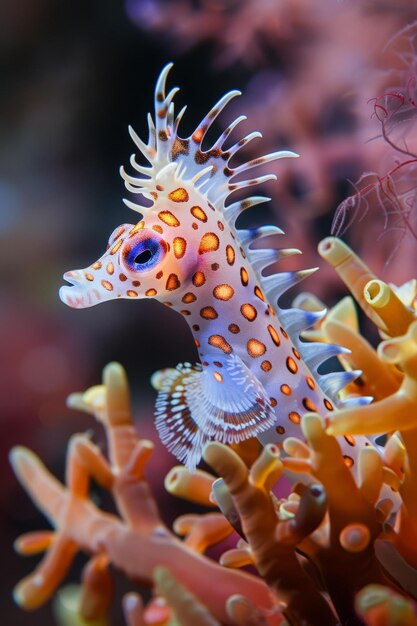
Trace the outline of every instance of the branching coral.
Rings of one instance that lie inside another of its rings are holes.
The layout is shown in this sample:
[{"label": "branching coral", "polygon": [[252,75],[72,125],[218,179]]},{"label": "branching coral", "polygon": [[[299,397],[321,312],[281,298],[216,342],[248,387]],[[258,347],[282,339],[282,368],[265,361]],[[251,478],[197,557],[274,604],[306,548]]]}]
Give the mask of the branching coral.
[{"label": "branching coral", "polygon": [[269,489],[283,471],[283,466],[276,446],[267,446],[258,461],[254,464],[249,472],[237,454],[219,443],[213,443],[206,446],[205,459],[225,480],[241,518],[243,530],[250,544],[258,570],[270,586],[286,603],[286,615],[296,623],[305,620],[309,623],[335,624],[335,619],[319,592],[314,587],[303,570],[293,549],[319,525],[325,512],[326,500],[322,489],[314,485],[307,489],[301,501],[298,513],[292,520],[278,521],[274,506],[269,495]]},{"label": "branching coral", "polygon": [[[31,534],[19,541],[20,550],[33,552],[37,541],[37,551],[47,548],[47,553],[34,572],[17,586],[15,596],[18,603],[27,609],[34,609],[51,597],[63,579],[78,547],[94,555],[89,567],[97,572],[107,563],[112,563],[132,579],[151,582],[154,567],[165,564],[188,589],[209,606],[215,617],[223,622],[230,623],[225,607],[226,599],[235,594],[242,594],[256,604],[267,608],[271,606],[270,592],[265,584],[249,574],[223,569],[213,561],[204,559],[169,532],[160,519],[155,501],[144,477],[144,470],[153,448],[150,441],[140,439],[133,427],[124,372],[118,364],[111,364],[104,371],[104,387],[86,393],[82,399],[83,405],[96,413],[105,424],[108,440],[110,464],[85,435],[75,435],[70,441],[67,466],[67,488],[60,484],[48,471],[34,454],[23,448],[13,449],[11,459],[16,474],[36,504],[44,513],[56,529],[53,537],[47,536],[47,541]],[[122,519],[100,511],[88,498],[88,488],[90,477],[111,490]],[[203,534],[199,527],[200,542],[188,541],[200,548]],[[207,585],[206,580],[216,580],[216,586]],[[107,588],[102,586],[102,594],[107,597]],[[90,603],[85,599],[83,606]]]},{"label": "branching coral", "polygon": [[397,392],[385,399],[354,411],[343,409],[329,419],[329,432],[340,434],[386,433],[397,430],[407,453],[404,471],[404,477],[399,487],[403,502],[399,517],[397,532],[394,541],[399,550],[410,564],[417,568],[417,553],[416,549],[417,531],[417,510],[416,503],[417,483],[416,479],[417,437],[417,387],[416,383],[417,369],[417,320],[411,324],[405,335],[384,341],[379,347],[379,354],[385,362],[399,366],[404,375],[404,379]]},{"label": "branching coral", "polygon": [[[316,581],[304,571],[294,552],[295,546],[315,564],[342,622],[347,623],[354,618],[353,601],[356,592],[369,582],[387,582],[375,555],[373,542],[382,533],[381,524],[385,512],[375,507],[383,480],[382,462],[377,452],[371,448],[362,451],[359,464],[360,486],[356,486],[335,438],[326,434],[321,418],[313,413],[303,417],[302,427],[308,445],[294,438],[287,439],[283,446],[290,456],[279,461],[278,449],[267,448],[249,473],[237,455],[217,443],[208,445],[204,457],[224,479],[232,495],[234,503],[241,517],[243,530],[249,542],[258,570],[272,588],[277,590],[287,604],[285,612],[290,622],[316,624],[334,623],[334,617],[315,587]],[[268,489],[268,473],[274,471],[274,464],[298,472],[311,472],[321,484],[304,487],[294,515],[285,520],[278,520]],[[326,510],[327,493],[328,519],[318,529]],[[270,463],[259,478],[259,465],[266,466],[266,458]]]}]

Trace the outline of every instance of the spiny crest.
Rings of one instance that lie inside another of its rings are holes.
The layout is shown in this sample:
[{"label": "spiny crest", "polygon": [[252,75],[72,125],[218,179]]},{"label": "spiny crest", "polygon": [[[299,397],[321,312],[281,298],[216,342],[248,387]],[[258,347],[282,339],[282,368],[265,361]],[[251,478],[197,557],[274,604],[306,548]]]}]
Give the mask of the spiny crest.
[{"label": "spiny crest", "polygon": [[[251,132],[226,150],[225,143],[236,126],[247,117],[243,115],[238,117],[225,129],[209,149],[203,151],[202,144],[208,131],[218,116],[230,101],[241,92],[234,90],[225,94],[207,114],[188,138],[181,138],[178,133],[180,123],[186,108],[185,106],[175,117],[174,106],[174,98],[179,89],[175,87],[166,94],[166,79],[173,64],[169,63],[162,71],[157,82],[155,92],[155,116],[148,115],[149,136],[147,144],[129,127],[130,134],[141,155],[149,162],[148,166],[141,165],[136,159],[136,154],[131,156],[130,162],[137,175],[130,176],[122,166],[120,172],[130,193],[141,194],[151,200],[150,192],[165,179],[188,181],[198,189],[217,209],[223,213],[228,221],[233,223],[238,213],[249,206],[269,199],[265,198],[248,199],[225,208],[225,201],[229,194],[238,189],[242,189],[275,178],[273,173],[246,180],[237,180],[241,174],[259,165],[285,157],[294,157],[299,156],[292,151],[279,151],[254,159],[234,168],[230,164],[231,158],[244,146],[257,137],[262,137],[260,132]],[[124,199],[128,207],[145,214],[147,208]]]}]

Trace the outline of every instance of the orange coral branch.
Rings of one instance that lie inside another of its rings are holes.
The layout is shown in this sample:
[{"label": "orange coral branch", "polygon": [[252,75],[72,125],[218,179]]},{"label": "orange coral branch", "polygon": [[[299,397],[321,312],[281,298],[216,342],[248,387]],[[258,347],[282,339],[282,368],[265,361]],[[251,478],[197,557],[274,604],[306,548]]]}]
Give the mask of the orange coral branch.
[{"label": "orange coral branch", "polygon": [[269,585],[286,604],[285,615],[296,623],[306,621],[310,624],[335,624],[335,619],[327,604],[303,570],[294,552],[294,547],[311,529],[285,522],[279,522],[268,489],[264,487],[270,482],[271,475],[277,476],[277,469],[281,472],[278,449],[274,446],[268,445],[250,473],[243,462],[235,452],[220,443],[214,442],[207,445],[203,457],[223,478],[232,496],[234,504],[240,516],[244,532],[251,547],[257,568]]},{"label": "orange coral branch", "polygon": [[[151,583],[154,567],[165,564],[172,571],[179,583],[186,587],[198,598],[209,604],[215,618],[226,624],[231,623],[226,610],[226,599],[233,594],[242,593],[256,604],[267,609],[273,605],[268,587],[260,580],[244,572],[225,570],[216,563],[192,552],[168,530],[161,521],[152,493],[144,478],[144,469],[153,447],[150,441],[140,440],[133,428],[131,415],[129,425],[127,415],[128,388],[124,372],[118,364],[111,364],[104,371],[105,387],[94,390],[94,404],[86,393],[82,398],[83,403],[91,408],[105,424],[108,436],[113,448],[110,467],[113,496],[124,519],[100,511],[88,498],[87,492],[90,475],[103,476],[105,485],[110,482],[105,463],[97,449],[91,445],[87,437],[77,435],[69,448],[68,475],[70,489],[66,488],[55,479],[31,451],[19,447],[11,453],[11,462],[18,478],[37,506],[49,519],[56,530],[54,542],[35,574],[18,585],[16,593],[21,605],[27,608],[34,608],[48,599],[64,576],[77,547],[95,555],[102,555],[133,580],[143,580]],[[38,573],[44,574],[44,585],[38,586]],[[216,580],[216,585],[207,585],[207,580]],[[104,402],[97,401],[98,394]]]},{"label": "orange coral branch", "polygon": [[[324,485],[328,498],[329,524],[326,536],[313,534],[301,547],[319,567],[328,591],[342,622],[357,619],[352,610],[355,593],[362,587],[371,582],[387,583],[375,555],[373,545],[375,539],[380,535],[381,531],[374,505],[381,489],[383,476],[382,465],[374,450],[363,450],[359,458],[359,474],[360,486],[358,487],[343,457],[337,440],[327,434],[321,417],[316,414],[306,414],[302,420],[302,429],[307,441],[310,452],[308,460],[311,473]],[[293,439],[286,443],[286,449],[305,456],[306,452],[306,445]]]}]

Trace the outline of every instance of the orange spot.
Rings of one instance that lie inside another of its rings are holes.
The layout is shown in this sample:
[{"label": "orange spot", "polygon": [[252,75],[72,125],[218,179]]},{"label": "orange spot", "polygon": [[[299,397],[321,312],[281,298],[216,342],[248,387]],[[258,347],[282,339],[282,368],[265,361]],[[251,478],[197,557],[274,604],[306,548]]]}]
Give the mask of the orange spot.
[{"label": "orange spot", "polygon": [[293,348],[293,353],[295,357],[299,360],[301,359],[300,354],[296,348]]},{"label": "orange spot", "polygon": [[286,364],[287,368],[292,374],[296,374],[298,370],[298,367],[296,363],[292,357],[288,357],[286,360]]},{"label": "orange spot", "polygon": [[223,377],[220,372],[215,371],[213,374],[214,377],[216,381],[220,383],[223,382]]},{"label": "orange spot", "polygon": [[185,239],[181,237],[175,237],[173,243],[174,254],[177,259],[179,259],[183,257],[186,251],[186,248],[187,244]]},{"label": "orange spot", "polygon": [[156,185],[156,189],[159,191],[164,191],[164,188],[160,185]]},{"label": "orange spot", "polygon": [[211,335],[208,340],[208,343],[214,347],[216,347],[220,349],[227,354],[229,354],[233,351],[230,345],[225,339],[225,338],[220,335]]},{"label": "orange spot", "polygon": [[192,228],[195,230],[199,229],[198,228],[198,224],[194,222],[192,224]]},{"label": "orange spot", "polygon": [[153,228],[152,229],[157,232],[161,234],[163,233],[163,230],[161,226],[159,225],[155,225],[151,227]]},{"label": "orange spot", "polygon": [[211,268],[213,271],[217,271],[219,268],[220,267],[218,263],[213,263],[212,265],[211,263]]},{"label": "orange spot", "polygon": [[281,435],[285,433],[285,428],[283,426],[279,425],[280,426],[276,427],[276,432]]},{"label": "orange spot", "polygon": [[332,411],[333,410],[333,406],[329,400],[328,399],[324,399],[324,401],[323,401],[325,406],[328,411]]},{"label": "orange spot", "polygon": [[270,403],[272,407],[278,406],[277,405],[277,400],[273,397],[270,398]]},{"label": "orange spot", "polygon": [[198,271],[193,275],[192,280],[193,284],[197,287],[203,286],[206,281],[204,273],[200,271]]},{"label": "orange spot", "polygon": [[189,196],[187,190],[181,187],[174,190],[168,194],[168,198],[173,201],[176,202],[185,202],[189,200]]},{"label": "orange spot", "polygon": [[305,397],[302,401],[304,408],[308,411],[313,412],[317,412],[317,408],[316,406],[309,398]]},{"label": "orange spot", "polygon": [[205,319],[211,319],[211,320],[215,319],[219,316],[218,315],[216,311],[213,307],[209,306],[205,307],[203,307],[200,312],[201,317]]},{"label": "orange spot", "polygon": [[275,316],[275,312],[271,305],[268,304],[268,309],[269,313],[273,316]]},{"label": "orange spot", "polygon": [[202,141],[204,134],[204,129],[202,128],[200,128],[196,130],[192,136],[193,141],[197,142],[195,143],[199,143]]},{"label": "orange spot", "polygon": [[114,267],[113,263],[108,263],[106,269],[106,270],[109,275],[112,275],[114,272]]},{"label": "orange spot", "polygon": [[227,245],[226,248],[226,255],[227,261],[229,265],[233,265],[235,261],[235,252],[232,246],[231,245]]},{"label": "orange spot", "polygon": [[216,361],[212,362],[218,367],[221,368],[223,367],[222,363],[218,361]]},{"label": "orange spot", "polygon": [[169,291],[175,290],[175,289],[179,288],[181,283],[180,282],[178,276],[173,273],[169,275],[169,276],[166,283],[166,289]]},{"label": "orange spot", "polygon": [[93,275],[89,273],[87,273],[86,272],[85,277],[88,281],[93,281],[94,279]]},{"label": "orange spot", "polygon": [[118,251],[121,246],[123,242],[122,238],[121,240],[120,238],[113,247],[110,252],[111,255],[113,255]]},{"label": "orange spot", "polygon": [[197,219],[203,222],[207,222],[207,218],[208,219],[206,214],[202,208],[198,206],[193,206],[190,211],[193,216]]},{"label": "orange spot", "polygon": [[307,376],[306,379],[307,385],[311,388],[309,389],[315,390],[316,386],[315,382],[311,376]]},{"label": "orange spot", "polygon": [[280,388],[281,391],[284,395],[289,396],[291,395],[292,391],[291,387],[287,384],[282,384]]},{"label": "orange spot", "polygon": [[209,232],[202,236],[199,246],[198,253],[203,254],[210,252],[216,251],[219,247],[219,238],[215,233]]},{"label": "orange spot", "polygon": [[261,342],[256,339],[253,338],[247,341],[247,350],[249,355],[255,358],[262,356],[266,351],[266,346]]},{"label": "orange spot", "polygon": [[267,328],[272,340],[276,346],[279,346],[281,342],[277,332],[273,326],[269,324]]},{"label": "orange spot", "polygon": [[135,280],[133,282],[132,280],[132,285],[137,287],[140,286],[141,283],[139,282],[141,281]]},{"label": "orange spot", "polygon": [[154,199],[156,201],[158,197],[158,194],[156,192],[152,191],[151,190],[150,194]]},{"label": "orange spot", "polygon": [[200,343],[198,340],[199,339],[194,338],[194,342],[197,348],[199,348],[201,344]]},{"label": "orange spot", "polygon": [[261,369],[266,372],[268,372],[272,369],[272,365],[270,361],[266,360],[261,363]]},{"label": "orange spot", "polygon": [[345,464],[348,468],[350,468],[354,465],[354,461],[351,457],[347,455],[343,455],[343,457]]},{"label": "orange spot", "polygon": [[349,435],[345,435],[344,438],[349,445],[353,447],[354,445],[355,447],[355,440],[353,436]]},{"label": "orange spot", "polygon": [[221,284],[216,286],[213,290],[213,294],[217,299],[225,301],[229,300],[233,297],[234,293],[234,290],[230,285],[226,284]]},{"label": "orange spot", "polygon": [[144,228],[144,221],[142,220],[139,222],[130,230],[129,235],[133,235],[139,231],[140,230]]},{"label": "orange spot", "polygon": [[192,329],[196,332],[198,332],[200,330],[200,326],[196,324],[193,324]]},{"label": "orange spot", "polygon": [[233,323],[229,325],[228,328],[229,331],[234,334],[238,334],[240,331],[240,329],[238,325]]},{"label": "orange spot", "polygon": [[289,420],[295,424],[300,424],[301,420],[300,415],[296,412],[290,412],[288,415]]},{"label": "orange spot", "polygon": [[138,293],[136,291],[132,290],[128,290],[127,292],[127,296],[130,297],[138,297]]},{"label": "orange spot", "polygon": [[155,289],[151,288],[152,289],[148,289],[145,293],[145,295],[149,297],[153,297],[157,295],[157,291]]},{"label": "orange spot", "polygon": [[112,291],[113,289],[113,284],[106,280],[102,280],[101,283],[104,288],[109,291]]},{"label": "orange spot", "polygon": [[196,297],[193,293],[187,292],[182,298],[182,302],[185,303],[190,303],[194,302],[197,298]]},{"label": "orange spot", "polygon": [[120,275],[119,273],[119,277],[120,281],[124,282],[125,281],[127,280],[126,274],[125,276],[122,272]]},{"label": "orange spot", "polygon": [[257,311],[254,306],[248,303],[242,305],[240,309],[242,316],[246,318],[249,321],[254,321],[257,316]]},{"label": "orange spot", "polygon": [[181,310],[180,313],[185,316],[191,315],[191,312],[188,310]]},{"label": "orange spot", "polygon": [[101,269],[102,265],[100,261],[96,261],[98,262],[93,263],[91,267],[96,270]]},{"label": "orange spot", "polygon": [[259,287],[260,286],[256,286],[254,290],[255,295],[260,299],[260,300],[265,301],[264,295]]},{"label": "orange spot", "polygon": [[248,284],[248,280],[249,280],[248,274],[245,268],[243,266],[240,271],[242,285],[245,286],[249,285]]},{"label": "orange spot", "polygon": [[220,231],[224,231],[224,224],[220,221],[217,222],[218,226],[218,227]]},{"label": "orange spot", "polygon": [[155,278],[159,280],[161,277],[162,279],[163,274],[162,270],[161,272],[160,270],[156,275],[156,277]]},{"label": "orange spot", "polygon": [[281,327],[280,328],[281,332],[284,338],[287,339],[288,339],[288,335],[286,331]]},{"label": "orange spot", "polygon": [[169,211],[165,210],[166,211],[160,211],[158,214],[159,219],[169,226],[172,227],[176,227],[180,226],[180,223],[178,219]]}]

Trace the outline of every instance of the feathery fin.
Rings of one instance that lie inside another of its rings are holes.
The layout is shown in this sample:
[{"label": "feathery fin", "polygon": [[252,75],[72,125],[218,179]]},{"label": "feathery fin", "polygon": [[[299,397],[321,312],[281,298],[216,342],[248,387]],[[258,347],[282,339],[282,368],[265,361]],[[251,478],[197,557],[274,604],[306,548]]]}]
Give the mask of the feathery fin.
[{"label": "feathery fin", "polygon": [[[235,443],[253,436],[271,427],[275,421],[274,412],[265,389],[256,377],[238,356],[232,354],[223,356],[215,355],[216,362],[203,368],[198,365],[192,366],[188,363],[178,365],[176,371],[168,370],[159,382],[160,389],[156,404],[156,427],[164,444],[183,462],[190,467],[194,467],[198,463],[196,447],[213,438],[224,443]],[[206,436],[197,441],[197,431],[202,432]],[[218,366],[219,361],[222,367]]]}]

